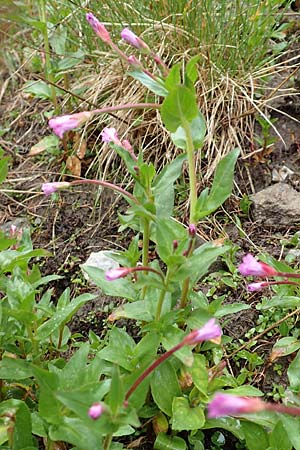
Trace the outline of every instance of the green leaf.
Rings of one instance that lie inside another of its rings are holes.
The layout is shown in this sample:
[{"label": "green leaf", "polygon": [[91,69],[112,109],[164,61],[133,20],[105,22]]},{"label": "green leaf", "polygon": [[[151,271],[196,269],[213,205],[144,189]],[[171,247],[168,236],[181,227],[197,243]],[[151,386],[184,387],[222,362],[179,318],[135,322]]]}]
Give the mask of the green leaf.
[{"label": "green leaf", "polygon": [[49,423],[58,424],[61,420],[61,408],[60,404],[56,398],[56,393],[59,383],[57,375],[39,367],[32,365],[32,369],[35,376],[38,382],[40,388],[39,403],[39,411],[42,418],[47,420]]},{"label": "green leaf", "polygon": [[295,450],[300,450],[300,417],[293,417],[286,415],[282,414],[280,418],[284,428],[292,445],[294,449]]},{"label": "green leaf", "polygon": [[247,421],[241,422],[248,450],[265,450],[269,448],[268,436],[265,430],[260,426],[254,423],[249,422]]},{"label": "green leaf", "polygon": [[285,337],[283,338],[278,340],[274,345],[272,349],[272,354],[279,354],[280,358],[282,356],[286,356],[295,352],[300,349],[300,341],[297,339],[293,337]]},{"label": "green leaf", "polygon": [[[182,241],[187,241],[187,231],[185,227],[180,223],[169,217],[161,217],[156,219],[156,233],[155,240],[157,244],[157,251],[160,257],[166,264],[170,264],[169,257],[174,255],[173,241],[175,240],[179,242]],[[174,260],[173,264],[177,262],[177,259],[181,261],[182,255],[178,255]]]},{"label": "green leaf", "polygon": [[239,153],[239,149],[234,149],[220,161],[217,167],[214,177],[213,183],[209,194],[207,196],[207,191],[201,194],[197,202],[197,219],[200,219],[208,215],[217,209],[230,195],[232,190],[234,173],[235,164],[237,160]]},{"label": "green leaf", "polygon": [[155,179],[154,183],[152,188],[156,210],[156,217],[168,217],[172,215],[174,206],[174,183],[182,173],[182,166],[185,159],[186,161],[186,155],[184,154],[175,158],[171,163],[166,165]]},{"label": "green leaf", "polygon": [[64,308],[57,310],[50,319],[41,325],[37,330],[37,339],[42,341],[49,337],[56,330],[63,325],[68,322],[71,318],[77,311],[77,310],[87,302],[95,298],[95,295],[89,294],[82,294],[74,299]]},{"label": "green leaf", "polygon": [[[162,340],[162,344],[164,348],[168,351],[180,342],[182,341],[186,334],[183,330],[180,329],[176,326],[170,325],[164,330],[164,334]],[[174,356],[183,362],[186,366],[191,367],[193,363],[193,354],[191,349],[189,346],[185,346],[179,350],[175,352]]]},{"label": "green leaf", "polygon": [[32,376],[32,370],[30,366],[30,363],[23,359],[16,359],[4,357],[0,362],[0,379],[5,379],[20,380],[28,378]]},{"label": "green leaf", "polygon": [[113,415],[117,415],[119,409],[122,405],[124,401],[125,397],[125,395],[123,383],[121,379],[119,370],[118,366],[114,366],[112,373],[111,385],[109,393],[108,402],[109,405],[113,414]]},{"label": "green leaf", "polygon": [[291,389],[295,392],[298,393],[300,390],[300,350],[292,362],[289,366],[287,373]]},{"label": "green leaf", "polygon": [[286,450],[292,450],[292,446],[285,428],[284,429],[283,423],[279,420],[275,426],[271,433],[269,433],[269,445],[275,449]]},{"label": "green leaf", "polygon": [[166,414],[170,416],[172,415],[172,403],[174,397],[179,397],[181,393],[177,377],[175,370],[172,365],[169,361],[166,361],[156,368],[151,377],[150,385],[153,398],[158,407]]},{"label": "green leaf", "polygon": [[52,441],[60,441],[67,442],[74,445],[77,449],[84,450],[103,450],[102,441],[102,433],[97,429],[98,421],[88,424],[84,423],[81,419],[76,418],[64,417],[63,421],[60,425],[56,426],[51,426],[49,430],[49,436]]},{"label": "green leaf", "polygon": [[102,270],[96,267],[88,266],[81,267],[89,276],[96,285],[107,295],[117,297],[126,298],[130,300],[134,300],[137,295],[132,282],[126,279],[121,278],[113,281],[107,281],[105,278],[105,271]]},{"label": "green leaf", "polygon": [[116,362],[127,370],[132,371],[132,359],[133,351],[136,345],[133,339],[127,334],[125,330],[115,327],[110,331],[109,340],[109,344],[97,353],[98,357],[103,359],[114,363]]},{"label": "green leaf", "polygon": [[183,280],[187,277],[190,277],[195,282],[206,274],[211,264],[221,255],[231,248],[228,246],[217,246],[213,243],[206,243],[197,248],[194,252],[192,256],[188,258],[184,264],[183,263],[176,273],[176,277],[177,281]]},{"label": "green leaf", "polygon": [[135,79],[139,81],[152,92],[159,96],[163,96],[164,97],[168,95],[168,91],[164,86],[163,82],[159,82],[155,80],[147,74],[145,72],[139,71],[130,71],[129,74],[130,75]]},{"label": "green leaf", "polygon": [[27,82],[26,82],[23,88],[24,92],[27,93],[34,95],[36,97],[44,99],[50,99],[52,95],[51,89],[46,82],[42,81],[29,81]]},{"label": "green leaf", "polygon": [[200,59],[200,55],[195,55],[195,56],[191,58],[188,62],[186,66],[186,71],[185,69],[186,74],[193,84],[195,83],[198,77],[197,64]]},{"label": "green leaf", "polygon": [[262,303],[260,307],[261,310],[269,310],[270,308],[277,307],[290,309],[291,308],[298,308],[300,305],[300,297],[298,296],[274,296],[266,302]]},{"label": "green leaf", "polygon": [[206,365],[206,359],[204,355],[196,354],[194,356],[194,362],[192,366],[192,367],[187,369],[190,374],[191,374],[194,384],[197,388],[201,394],[202,394],[206,397],[207,396],[208,380],[208,371]]},{"label": "green leaf", "polygon": [[192,430],[201,429],[205,422],[205,418],[204,413],[202,408],[198,406],[191,408],[187,399],[183,397],[175,397],[173,401],[172,410],[172,429],[180,431],[185,430]]},{"label": "green leaf", "polygon": [[8,172],[8,163],[10,158],[8,157],[6,157],[2,158],[1,156],[0,163],[0,183],[1,183],[6,179]]},{"label": "green leaf", "polygon": [[164,433],[159,433],[155,441],[154,445],[154,449],[157,450],[186,450],[187,446],[185,442],[182,438],[175,436],[174,437],[167,435]]},{"label": "green leaf", "polygon": [[161,108],[161,113],[162,119],[168,131],[175,133],[178,127],[182,126],[187,122],[191,123],[198,115],[199,113],[195,97],[191,91],[187,87],[180,85],[173,89],[168,95],[164,101]]},{"label": "green leaf", "polygon": [[234,395],[239,396],[255,396],[259,397],[263,396],[263,393],[258,389],[250,385],[244,385],[235,388],[226,390],[226,394]]},{"label": "green leaf", "polygon": [[234,303],[230,304],[224,305],[220,307],[214,312],[214,316],[217,318],[220,318],[227,315],[232,314],[251,308],[251,306],[243,303]]},{"label": "green leaf", "polygon": [[114,310],[110,315],[110,320],[117,320],[121,318],[125,318],[137,320],[141,320],[147,322],[152,321],[154,317],[149,309],[149,303],[143,300],[139,300],[141,301],[136,301],[132,303],[127,303],[120,306]]},{"label": "green leaf", "polygon": [[37,144],[33,145],[30,150],[30,156],[38,155],[39,154],[45,151],[47,151],[54,148],[58,148],[60,141],[60,140],[57,135],[51,134],[53,135],[46,136],[40,140]]},{"label": "green leaf", "polygon": [[169,72],[169,73],[165,80],[165,87],[166,87],[168,91],[170,91],[175,88],[175,87],[181,83],[181,75],[180,71],[181,65],[180,63],[173,65]]},{"label": "green leaf", "polygon": [[[193,143],[194,149],[198,149],[202,148],[206,132],[206,125],[205,120],[202,114],[199,111],[198,114],[190,123],[191,132]],[[187,150],[187,140],[185,131],[183,127],[179,126],[175,132],[171,133],[171,137],[174,144],[180,149]]]},{"label": "green leaf", "polygon": [[203,425],[202,429],[210,429],[221,428],[226,430],[230,432],[240,440],[244,440],[244,433],[241,426],[240,420],[234,418],[228,417],[221,417],[223,418],[215,419],[207,419],[204,426]]}]

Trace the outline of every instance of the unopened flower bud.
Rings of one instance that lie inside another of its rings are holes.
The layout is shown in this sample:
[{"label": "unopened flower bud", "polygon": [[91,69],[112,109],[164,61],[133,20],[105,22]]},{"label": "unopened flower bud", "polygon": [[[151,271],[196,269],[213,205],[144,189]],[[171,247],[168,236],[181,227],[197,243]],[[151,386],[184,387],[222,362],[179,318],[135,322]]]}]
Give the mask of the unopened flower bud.
[{"label": "unopened flower bud", "polygon": [[103,414],[104,410],[104,408],[102,404],[98,402],[96,403],[94,403],[89,409],[88,414],[91,419],[96,420]]},{"label": "unopened flower bud", "polygon": [[45,195],[48,196],[55,192],[57,191],[55,190],[67,188],[71,185],[70,184],[69,182],[53,182],[51,183],[44,183],[42,186],[42,190]]},{"label": "unopened flower bud", "polygon": [[222,335],[222,331],[220,326],[216,322],[215,318],[212,318],[201,328],[193,331],[186,336],[183,341],[185,345],[195,345],[204,341],[211,340],[215,342],[219,342]]},{"label": "unopened flower bud", "polygon": [[240,273],[244,276],[257,276],[262,277],[275,276],[279,273],[274,268],[265,263],[256,260],[251,254],[247,254],[247,255],[243,257],[242,263],[239,265],[238,269]]},{"label": "unopened flower bud", "polygon": [[145,51],[145,49],[148,53],[149,49],[149,48],[147,44],[134,33],[128,28],[124,28],[121,33],[121,36],[123,40],[135,48],[139,50]]},{"label": "unopened flower bud", "polygon": [[92,27],[94,31],[97,35],[102,41],[107,43],[111,43],[111,39],[110,35],[108,31],[103,24],[99,22],[99,21],[92,13],[88,13],[87,15],[86,13],[86,18],[89,23]]},{"label": "unopened flower bud", "polygon": [[112,127],[105,127],[101,133],[102,141],[106,143],[110,143],[111,142],[115,144],[115,145],[122,146],[121,142],[119,139],[116,129]]},{"label": "unopened flower bud", "polygon": [[193,237],[196,235],[196,230],[197,232],[196,226],[194,224],[190,224],[188,230],[189,230],[189,234],[192,238]]},{"label": "unopened flower bud", "polygon": [[173,240],[173,250],[175,251],[178,247],[178,241],[177,240]]},{"label": "unopened flower bud", "polygon": [[214,397],[212,401],[208,405],[208,418],[216,418],[224,416],[232,415],[234,416],[242,414],[255,413],[261,411],[265,409],[265,405],[263,401],[258,398],[254,397],[241,397],[228,394],[223,394],[217,393]]},{"label": "unopened flower bud", "polygon": [[61,138],[65,132],[71,130],[80,126],[88,120],[92,116],[92,112],[85,111],[77,113],[71,115],[67,115],[55,117],[49,120],[49,125],[52,129],[55,134]]},{"label": "unopened flower bud", "polygon": [[117,279],[122,278],[126,276],[130,273],[132,272],[132,268],[125,267],[123,268],[118,268],[109,270],[105,272],[105,277],[107,281],[113,281]]}]

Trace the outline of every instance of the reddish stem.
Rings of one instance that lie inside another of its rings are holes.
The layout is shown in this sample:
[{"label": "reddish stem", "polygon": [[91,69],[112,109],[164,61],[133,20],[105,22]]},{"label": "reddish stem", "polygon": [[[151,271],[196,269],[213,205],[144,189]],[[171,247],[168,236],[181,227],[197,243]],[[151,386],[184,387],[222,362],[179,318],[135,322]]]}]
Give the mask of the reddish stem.
[{"label": "reddish stem", "polygon": [[128,404],[128,400],[131,395],[146,377],[156,368],[175,352],[181,348],[185,345],[183,341],[178,344],[165,353],[163,354],[148,367],[137,379],[131,387],[127,392],[125,397],[124,406],[126,407]]}]

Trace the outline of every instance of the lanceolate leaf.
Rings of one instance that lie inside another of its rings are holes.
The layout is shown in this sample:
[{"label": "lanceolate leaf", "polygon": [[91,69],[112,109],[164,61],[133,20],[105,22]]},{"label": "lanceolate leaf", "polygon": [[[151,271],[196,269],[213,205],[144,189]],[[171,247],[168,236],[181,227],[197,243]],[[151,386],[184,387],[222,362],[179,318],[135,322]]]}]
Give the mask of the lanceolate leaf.
[{"label": "lanceolate leaf", "polygon": [[230,196],[232,190],[234,173],[235,164],[239,154],[239,149],[234,149],[220,161],[217,167],[214,178],[212,188],[207,196],[207,191],[203,191],[199,198],[197,202],[197,218],[200,219],[208,215],[214,211],[223,204],[226,199]]},{"label": "lanceolate leaf", "polygon": [[170,132],[175,133],[179,126],[183,126],[186,122],[190,123],[197,117],[199,113],[194,94],[186,87],[181,85],[174,88],[169,94],[164,101],[161,108],[161,113],[162,119],[166,127]]}]

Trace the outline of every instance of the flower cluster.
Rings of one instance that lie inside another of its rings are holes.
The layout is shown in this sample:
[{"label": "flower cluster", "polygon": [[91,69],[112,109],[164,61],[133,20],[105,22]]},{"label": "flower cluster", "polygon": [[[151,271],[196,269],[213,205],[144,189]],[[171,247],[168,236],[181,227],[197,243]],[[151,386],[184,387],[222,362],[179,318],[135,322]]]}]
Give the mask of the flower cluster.
[{"label": "flower cluster", "polygon": [[256,281],[248,285],[248,291],[251,292],[257,291],[269,286],[273,285],[284,284],[299,284],[287,279],[292,278],[300,278],[300,274],[290,273],[277,271],[275,268],[263,262],[256,260],[251,254],[247,254],[247,255],[243,257],[242,263],[240,264],[238,269],[240,273],[244,276],[267,277],[283,277],[285,280],[273,281]]}]

